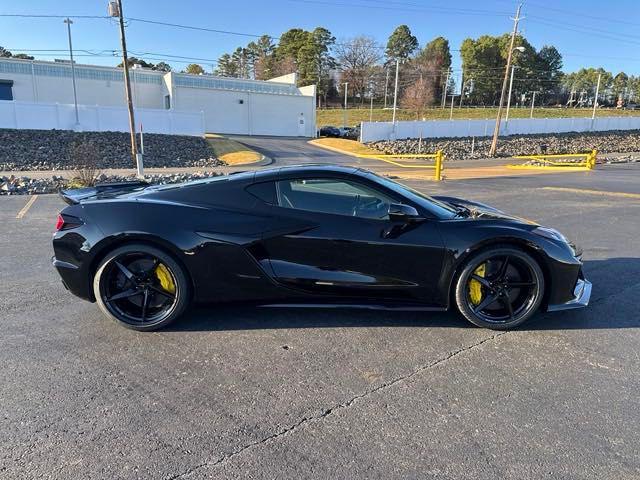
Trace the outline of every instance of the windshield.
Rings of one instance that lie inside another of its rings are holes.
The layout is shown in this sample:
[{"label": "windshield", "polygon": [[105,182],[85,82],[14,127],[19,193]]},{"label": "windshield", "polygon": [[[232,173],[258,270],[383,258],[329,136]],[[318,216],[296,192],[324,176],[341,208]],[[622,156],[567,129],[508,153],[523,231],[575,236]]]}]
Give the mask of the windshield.
[{"label": "windshield", "polygon": [[414,189],[385,177],[369,172],[375,181],[389,189],[407,198],[426,209],[439,218],[452,218],[459,212],[453,207],[435,199]]}]

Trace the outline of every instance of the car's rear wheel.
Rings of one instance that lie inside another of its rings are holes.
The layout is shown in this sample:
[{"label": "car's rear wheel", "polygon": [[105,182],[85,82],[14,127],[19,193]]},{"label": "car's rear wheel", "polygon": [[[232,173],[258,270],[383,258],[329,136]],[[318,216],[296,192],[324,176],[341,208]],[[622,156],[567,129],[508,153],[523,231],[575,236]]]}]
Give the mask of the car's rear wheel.
[{"label": "car's rear wheel", "polygon": [[94,277],[93,286],[95,297],[100,308],[107,316],[125,327],[140,331],[150,331],[159,329],[168,325],[179,317],[189,304],[189,285],[184,270],[171,256],[160,250],[143,244],[133,244],[121,247],[109,253],[101,262]]},{"label": "car's rear wheel", "polygon": [[455,294],[457,306],[462,315],[475,325],[487,328],[504,330],[518,326],[533,316],[540,307],[544,294],[545,285],[543,272],[536,260],[524,251],[510,247],[495,247],[486,250],[470,259],[465,265],[457,279]]}]

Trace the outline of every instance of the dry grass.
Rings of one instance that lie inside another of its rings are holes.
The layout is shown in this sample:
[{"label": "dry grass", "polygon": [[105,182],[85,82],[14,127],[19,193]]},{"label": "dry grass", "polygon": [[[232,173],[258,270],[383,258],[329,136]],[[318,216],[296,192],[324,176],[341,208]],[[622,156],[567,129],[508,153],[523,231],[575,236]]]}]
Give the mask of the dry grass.
[{"label": "dry grass", "polygon": [[234,140],[230,139],[214,134],[207,134],[206,138],[216,157],[228,165],[235,165],[252,163],[260,161],[263,158],[261,154]]},{"label": "dry grass", "polygon": [[[591,117],[591,109],[540,108],[534,110],[534,118]],[[419,120],[423,118],[427,120],[450,119],[450,109],[432,108],[426,110],[419,116],[413,111],[402,109],[397,110],[396,120]],[[495,108],[454,108],[453,119],[478,119],[495,118],[497,112]],[[344,111],[340,109],[322,109],[317,111],[317,126],[320,127],[325,125],[342,126],[344,119]],[[347,125],[356,125],[363,121],[370,121],[370,109],[354,109],[347,110]],[[640,116],[640,110],[603,109],[598,109],[597,116]],[[372,121],[392,121],[392,109],[373,108]],[[530,118],[530,108],[522,108],[510,108],[510,118]]]},{"label": "dry grass", "polygon": [[69,152],[71,160],[75,168],[73,184],[82,187],[90,187],[95,185],[98,177],[102,173],[99,167],[100,163],[100,157],[98,149],[94,143],[87,142],[77,143],[72,145]]}]

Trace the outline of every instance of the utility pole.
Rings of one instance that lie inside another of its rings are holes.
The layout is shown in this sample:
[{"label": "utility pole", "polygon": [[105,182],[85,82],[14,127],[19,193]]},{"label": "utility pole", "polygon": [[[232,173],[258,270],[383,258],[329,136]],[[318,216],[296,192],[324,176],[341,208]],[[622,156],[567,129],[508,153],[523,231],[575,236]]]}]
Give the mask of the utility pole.
[{"label": "utility pole", "polygon": [[464,77],[464,70],[462,70],[461,73],[461,82],[460,99],[459,108],[462,108],[464,93],[465,78]]},{"label": "utility pole", "polygon": [[515,69],[516,67],[514,64],[511,69],[510,81],[509,86],[507,104],[505,119],[505,123],[508,123],[509,119],[510,106],[511,104],[512,91],[514,76]]},{"label": "utility pole", "polygon": [[451,71],[450,68],[447,72],[446,80],[443,88],[442,103],[442,109],[445,109],[446,105],[446,95],[448,90],[449,80]]},{"label": "utility pole", "polygon": [[75,68],[75,64],[73,56],[73,52],[71,34],[71,25],[73,22],[70,18],[66,18],[63,23],[67,24],[69,50],[71,66],[72,78],[73,92],[74,96],[75,114],[75,129],[77,130],[80,128],[77,95],[76,83]]},{"label": "utility pole", "polygon": [[592,121],[595,120],[596,111],[598,104],[598,100],[600,87],[601,81],[601,74],[599,74],[598,77],[597,85],[596,90],[594,102],[592,114]]},{"label": "utility pole", "polygon": [[389,69],[387,64],[386,71],[385,87],[384,92],[384,109],[388,108],[387,107],[387,93],[388,89],[389,73]]},{"label": "utility pole", "polygon": [[393,110],[392,121],[394,125],[394,131],[395,129],[396,116],[397,98],[398,91],[399,69],[399,59],[397,59],[396,62],[395,82],[394,95]]},{"label": "utility pole", "polygon": [[521,19],[520,15],[522,4],[518,4],[515,18],[513,18],[514,22],[514,26],[511,38],[504,78],[501,92],[500,101],[497,114],[496,122],[493,135],[491,147],[489,153],[489,157],[494,157],[496,153],[498,139],[500,131],[500,125],[502,117],[502,109],[508,81],[514,49],[515,41],[518,31],[518,24]]},{"label": "utility pole", "polygon": [[344,106],[343,123],[343,127],[344,129],[347,125],[347,98],[348,86],[348,82],[344,82],[345,91],[344,94]]},{"label": "utility pole", "polygon": [[535,101],[536,93],[538,92],[534,91],[532,96],[532,100],[530,114],[530,118],[532,119],[533,117]]},{"label": "utility pole", "polygon": [[452,93],[451,98],[450,118],[450,120],[453,120],[454,104],[455,93]]},{"label": "utility pole", "polygon": [[126,43],[123,8],[122,5],[122,0],[117,0],[115,3],[117,11],[113,8],[115,2],[110,2],[109,7],[109,11],[110,15],[119,17],[120,36],[121,40],[123,62],[125,86],[126,98],[129,116],[129,120],[131,143],[131,154],[133,159],[136,163],[138,176],[143,176],[143,161],[141,156],[138,152],[136,140],[135,121],[131,90]]},{"label": "utility pole", "polygon": [[370,116],[369,121],[372,122],[373,112],[373,91],[371,92],[370,105]]}]

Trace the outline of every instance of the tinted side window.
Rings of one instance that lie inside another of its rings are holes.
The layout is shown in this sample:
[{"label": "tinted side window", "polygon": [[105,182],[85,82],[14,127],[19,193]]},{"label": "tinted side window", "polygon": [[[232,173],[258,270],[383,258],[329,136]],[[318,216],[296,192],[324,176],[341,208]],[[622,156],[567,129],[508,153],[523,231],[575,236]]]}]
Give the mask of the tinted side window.
[{"label": "tinted side window", "polygon": [[320,178],[318,179],[299,179],[278,181],[278,203],[281,207],[325,213],[375,219],[387,219],[389,204],[394,203],[392,199],[364,185],[338,179]]},{"label": "tinted side window", "polygon": [[276,192],[275,182],[263,182],[250,185],[246,189],[247,192],[268,204],[273,205],[277,203],[277,199]]}]

